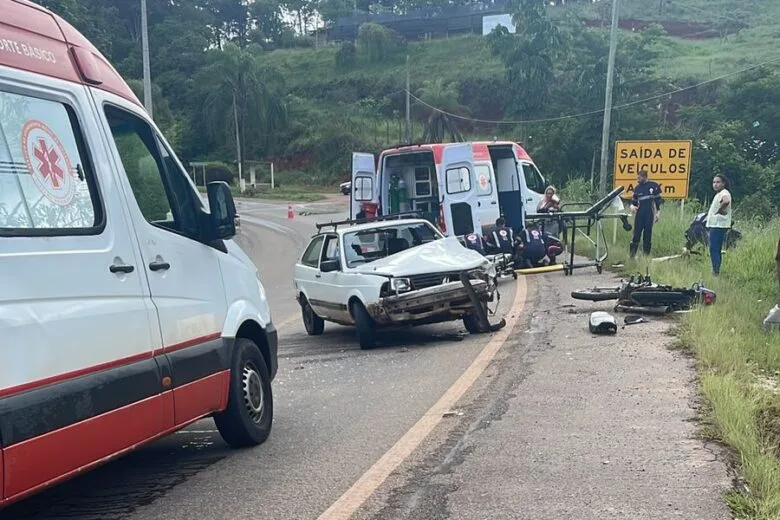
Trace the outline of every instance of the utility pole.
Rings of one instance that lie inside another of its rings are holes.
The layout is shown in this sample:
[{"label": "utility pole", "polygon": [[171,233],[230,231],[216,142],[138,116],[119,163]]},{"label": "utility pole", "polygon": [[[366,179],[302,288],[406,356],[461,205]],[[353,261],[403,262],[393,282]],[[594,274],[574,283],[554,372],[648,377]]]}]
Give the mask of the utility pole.
[{"label": "utility pole", "polygon": [[612,15],[612,21],[606,85],[605,105],[604,114],[601,152],[599,192],[602,197],[607,194],[607,171],[609,155],[609,144],[614,78],[614,66],[618,34],[619,4],[619,0],[613,0]]},{"label": "utility pole", "polygon": [[409,56],[407,53],[406,62],[406,129],[405,134],[406,140],[406,144],[411,144],[411,130],[410,107],[410,79],[409,60]]},{"label": "utility pole", "polygon": [[143,71],[144,76],[143,80],[144,100],[145,107],[150,117],[153,118],[153,113],[152,90],[151,83],[149,50],[147,12],[147,5],[146,0],[141,0],[141,14],[142,36]]}]

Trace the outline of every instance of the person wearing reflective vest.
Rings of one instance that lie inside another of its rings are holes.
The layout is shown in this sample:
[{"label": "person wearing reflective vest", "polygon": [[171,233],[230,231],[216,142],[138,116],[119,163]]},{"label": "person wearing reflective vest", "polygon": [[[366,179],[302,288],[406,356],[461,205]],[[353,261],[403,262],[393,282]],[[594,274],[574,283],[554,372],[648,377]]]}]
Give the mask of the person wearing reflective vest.
[{"label": "person wearing reflective vest", "polygon": [[498,253],[515,255],[515,239],[513,230],[506,226],[504,217],[499,217],[495,222],[496,227],[491,234],[491,244]]},{"label": "person wearing reflective vest", "polygon": [[541,265],[551,265],[555,264],[557,255],[561,254],[563,250],[561,242],[549,234],[533,226],[524,230],[520,235],[521,254],[519,260],[518,267],[525,268],[537,267]]},{"label": "person wearing reflective vest", "polygon": [[483,239],[481,236],[476,233],[469,233],[471,234],[465,235],[464,240],[466,248],[476,251],[485,256],[485,249]]}]

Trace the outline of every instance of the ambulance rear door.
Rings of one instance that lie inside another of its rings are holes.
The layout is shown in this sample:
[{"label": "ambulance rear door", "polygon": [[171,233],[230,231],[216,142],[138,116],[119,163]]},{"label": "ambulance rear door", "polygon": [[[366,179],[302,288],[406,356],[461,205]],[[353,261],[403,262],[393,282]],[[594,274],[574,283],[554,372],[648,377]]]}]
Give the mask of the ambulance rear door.
[{"label": "ambulance rear door", "polygon": [[443,211],[448,235],[461,236],[475,232],[481,235],[481,223],[478,211],[478,185],[475,172],[472,143],[458,143],[445,146],[442,153],[440,181],[440,190],[443,200]]},{"label": "ambulance rear door", "polygon": [[352,163],[351,195],[350,214],[350,219],[355,219],[357,215],[361,210],[364,203],[370,203],[375,201],[376,176],[375,163],[375,159],[373,154],[353,152]]}]

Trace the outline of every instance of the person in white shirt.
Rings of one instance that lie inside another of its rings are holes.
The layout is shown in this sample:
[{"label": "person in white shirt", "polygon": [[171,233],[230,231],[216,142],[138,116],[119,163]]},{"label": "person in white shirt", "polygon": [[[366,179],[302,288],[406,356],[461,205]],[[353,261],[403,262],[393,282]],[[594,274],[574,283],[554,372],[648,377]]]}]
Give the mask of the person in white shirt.
[{"label": "person in white shirt", "polygon": [[716,174],[713,179],[712,186],[716,193],[713,199],[706,218],[706,225],[709,231],[709,245],[713,274],[717,277],[720,273],[722,258],[721,253],[724,241],[727,233],[732,226],[732,197],[729,190],[730,186],[730,182],[726,176],[722,174]]}]

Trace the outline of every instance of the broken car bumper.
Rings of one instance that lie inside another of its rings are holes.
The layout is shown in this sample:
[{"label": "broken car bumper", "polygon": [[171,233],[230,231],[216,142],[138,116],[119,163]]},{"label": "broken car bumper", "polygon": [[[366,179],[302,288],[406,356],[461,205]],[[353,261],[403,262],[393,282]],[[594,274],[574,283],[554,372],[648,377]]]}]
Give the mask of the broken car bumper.
[{"label": "broken car bumper", "polygon": [[[460,318],[471,312],[474,308],[467,291],[461,282],[457,281],[419,290],[383,298],[371,309],[374,319],[381,324],[395,324],[444,321]],[[492,290],[484,280],[471,279],[470,281],[480,301],[491,301],[493,295]]]}]

